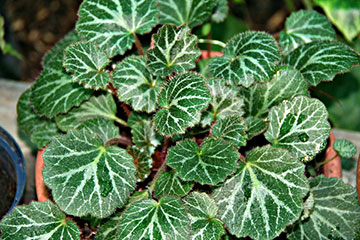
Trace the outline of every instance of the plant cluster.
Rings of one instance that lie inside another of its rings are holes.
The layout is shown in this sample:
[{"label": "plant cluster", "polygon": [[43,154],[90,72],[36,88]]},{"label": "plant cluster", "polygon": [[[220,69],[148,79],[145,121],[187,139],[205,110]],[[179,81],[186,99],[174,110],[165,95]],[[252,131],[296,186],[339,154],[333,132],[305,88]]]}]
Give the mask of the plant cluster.
[{"label": "plant cluster", "polygon": [[[190,239],[216,240],[249,237],[253,239],[272,239],[283,233],[290,239],[358,239],[360,212],[355,189],[343,183],[340,179],[309,175],[306,166],[312,166],[326,145],[330,130],[327,111],[323,103],[311,96],[310,89],[322,81],[331,81],[337,73],[344,73],[360,63],[360,56],[346,45],[335,40],[335,32],[325,16],[311,10],[295,12],[287,20],[278,42],[270,35],[263,32],[249,31],[236,35],[227,43],[197,38],[190,30],[210,19],[221,22],[227,15],[226,0],[153,0],[105,1],[85,0],[80,7],[76,29],[59,42],[44,58],[42,72],[34,85],[21,96],[18,105],[18,124],[40,148],[47,146],[44,155],[44,182],[51,191],[53,201],[33,202],[29,205],[16,207],[10,215],[4,217],[0,224],[3,239],[80,239],[80,230],[76,224],[79,220],[91,222],[96,232],[96,239],[161,239],[165,240]],[[196,45],[201,42],[217,44],[223,47],[223,56],[203,60],[201,51]],[[344,155],[354,155],[354,150],[350,142],[337,142],[337,151]],[[142,41],[152,32],[151,41]],[[204,67],[199,70],[198,58]],[[141,44],[149,46],[145,51]]]}]

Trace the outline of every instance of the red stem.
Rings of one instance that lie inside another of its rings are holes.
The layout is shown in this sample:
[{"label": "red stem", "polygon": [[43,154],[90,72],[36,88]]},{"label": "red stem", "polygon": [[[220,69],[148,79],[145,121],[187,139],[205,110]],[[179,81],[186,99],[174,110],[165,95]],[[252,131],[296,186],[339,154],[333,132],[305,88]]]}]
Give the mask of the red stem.
[{"label": "red stem", "polygon": [[[110,89],[112,93],[116,98],[117,99],[119,99],[117,92],[117,87],[116,89],[110,81],[107,86]],[[130,109],[129,109],[125,103],[121,102],[121,107],[122,107],[124,111],[127,116],[128,118],[131,113]]]}]

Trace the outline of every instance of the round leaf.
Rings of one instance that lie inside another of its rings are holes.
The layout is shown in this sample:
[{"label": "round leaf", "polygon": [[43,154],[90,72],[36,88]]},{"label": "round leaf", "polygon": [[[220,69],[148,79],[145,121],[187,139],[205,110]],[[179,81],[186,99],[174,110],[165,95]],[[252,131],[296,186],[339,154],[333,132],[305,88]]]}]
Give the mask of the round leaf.
[{"label": "round leaf", "polygon": [[340,140],[336,140],[333,145],[334,150],[342,157],[345,158],[352,158],[356,153],[356,148],[354,144],[345,139],[338,139]]},{"label": "round leaf", "polygon": [[238,147],[245,146],[247,137],[245,132],[246,128],[245,122],[239,117],[237,116],[229,116],[224,119],[220,119],[216,121],[216,122],[213,126],[211,131],[214,136],[214,137],[223,139],[229,141],[236,147]]}]

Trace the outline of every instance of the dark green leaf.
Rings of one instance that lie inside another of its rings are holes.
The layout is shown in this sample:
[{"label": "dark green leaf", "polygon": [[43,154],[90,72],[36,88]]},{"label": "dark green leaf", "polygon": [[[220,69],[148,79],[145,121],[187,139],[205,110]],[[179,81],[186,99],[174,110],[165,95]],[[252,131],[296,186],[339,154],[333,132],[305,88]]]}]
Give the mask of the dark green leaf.
[{"label": "dark green leaf", "polygon": [[193,188],[194,184],[192,181],[183,181],[178,175],[175,170],[170,170],[172,171],[168,171],[161,174],[156,183],[154,190],[154,195],[157,199],[163,196],[171,196],[182,197],[189,193],[192,188]]},{"label": "dark green leaf", "polygon": [[216,122],[213,126],[211,131],[213,135],[217,138],[221,138],[232,143],[235,147],[239,147],[247,145],[246,144],[247,137],[245,132],[246,128],[245,121],[240,118],[241,117],[235,116],[229,116],[224,119],[220,119],[216,121]]},{"label": "dark green leaf", "polygon": [[339,155],[340,156],[344,158],[352,158],[356,153],[356,148],[354,144],[349,141],[345,139],[339,139],[334,142],[333,147],[334,149]]}]

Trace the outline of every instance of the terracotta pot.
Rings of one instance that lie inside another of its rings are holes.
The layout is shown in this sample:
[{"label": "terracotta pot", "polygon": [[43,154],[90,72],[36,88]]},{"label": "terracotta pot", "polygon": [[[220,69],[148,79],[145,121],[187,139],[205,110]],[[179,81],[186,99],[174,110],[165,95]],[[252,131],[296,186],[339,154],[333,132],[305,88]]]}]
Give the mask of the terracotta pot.
[{"label": "terracotta pot", "polygon": [[[340,156],[337,156],[331,161],[323,165],[323,174],[327,177],[335,177],[340,178],[342,177],[342,173],[341,160]],[[335,141],[335,139],[332,131],[330,131],[329,141],[329,145],[328,145],[325,153],[324,160],[325,161],[332,158],[337,155],[337,152],[333,149],[333,145]]]},{"label": "terracotta pot", "polygon": [[36,192],[38,200],[39,201],[43,202],[50,199],[49,194],[48,188],[46,186],[43,180],[43,176],[42,172],[45,165],[43,161],[42,155],[45,149],[45,146],[44,148],[38,151],[36,160],[35,171],[35,178]]}]

